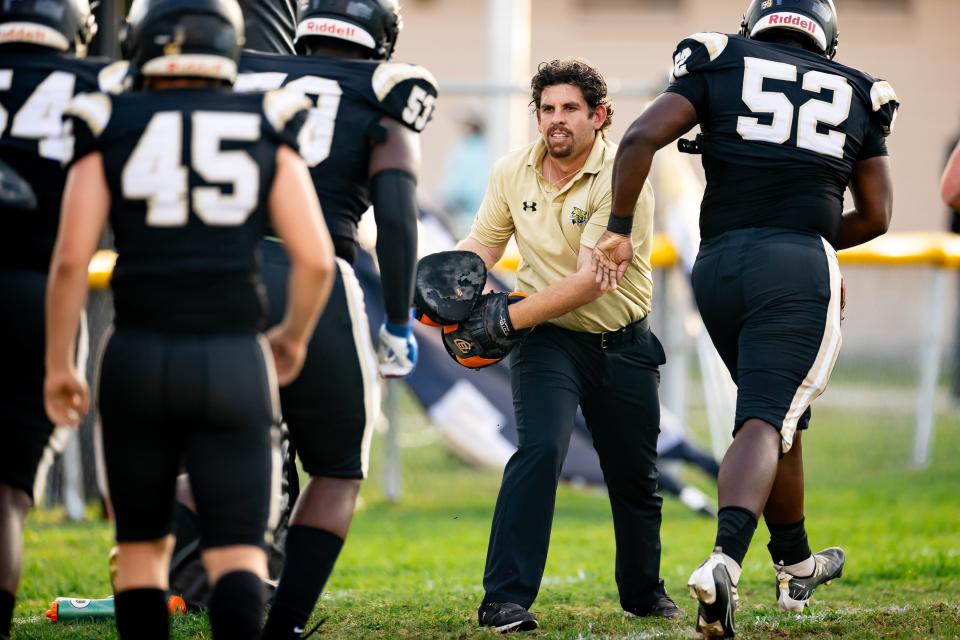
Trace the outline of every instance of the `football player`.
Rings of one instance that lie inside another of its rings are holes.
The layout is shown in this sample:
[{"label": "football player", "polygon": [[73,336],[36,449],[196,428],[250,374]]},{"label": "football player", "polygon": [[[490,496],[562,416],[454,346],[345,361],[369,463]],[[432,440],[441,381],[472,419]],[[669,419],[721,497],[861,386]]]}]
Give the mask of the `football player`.
[{"label": "football player", "polygon": [[[655,151],[700,124],[701,135],[680,147],[702,152],[707,181],[700,219],[702,242],[692,276],[698,306],[711,337],[738,386],[734,440],[722,462],[718,483],[720,512],[714,553],[693,572],[688,585],[700,604],[697,627],[707,637],[732,637],[741,564],[762,513],[770,533],[769,550],[774,564],[779,607],[801,612],[817,586],[841,576],[845,553],[836,547],[812,554],[804,524],[801,432],[808,427],[811,402],[824,391],[841,345],[842,283],[835,251],[865,242],[886,232],[892,211],[892,190],[885,137],[892,131],[899,102],[890,84],[834,61],[838,38],[837,15],[833,0],[752,0],[737,34],[697,33],[681,41],[674,54],[673,80],[667,90],[632,124],[621,144],[614,170],[613,212],[621,218],[631,212]],[[619,265],[630,250],[629,235],[608,230],[595,252],[598,278],[616,277]],[[843,211],[843,196],[849,184],[855,208]]]},{"label": "football player", "polygon": [[[75,426],[89,405],[88,392],[70,361],[86,289],[86,268],[106,220],[110,220],[119,257],[112,279],[115,312],[114,331],[103,354],[99,386],[103,444],[118,547],[115,585],[117,626],[121,638],[168,638],[165,596],[173,540],[171,533],[176,475],[182,464],[191,475],[203,560],[212,591],[208,610],[214,638],[247,639],[259,638],[266,570],[265,533],[274,508],[277,476],[271,474],[271,427],[277,425],[276,385],[289,383],[300,370],[308,339],[333,282],[333,250],[307,170],[296,151],[299,140],[310,140],[307,97],[289,90],[241,95],[232,92],[243,31],[242,17],[235,0],[139,0],[132,6],[124,43],[129,54],[132,91],[114,96],[98,93],[78,95],[65,111],[74,142],[47,300],[46,408],[53,421]],[[288,304],[266,340],[258,333],[266,317],[257,268],[257,248],[269,218],[271,228],[284,240],[290,260]]]},{"label": "football player", "polygon": [[[288,86],[313,96],[317,105],[311,117],[317,137],[300,147],[309,165],[337,255],[337,276],[332,295],[311,341],[304,369],[298,381],[281,391],[282,414],[309,480],[297,501],[286,538],[286,560],[265,630],[265,638],[299,638],[334,566],[350,526],[361,480],[366,476],[373,423],[380,409],[378,370],[388,378],[409,375],[417,361],[417,346],[409,323],[417,245],[416,185],[419,167],[419,134],[429,122],[438,92],[432,75],[420,66],[390,62],[402,24],[395,0],[307,0],[299,5],[296,46],[299,56],[274,56],[245,51],[241,58],[240,91]],[[378,231],[376,251],[380,267],[387,321],[379,330],[379,350],[375,352],[366,318],[361,289],[351,266],[357,253],[357,226],[362,215],[372,204]],[[272,314],[284,305],[288,261],[284,244],[269,236],[263,243],[265,281]]]},{"label": "football player", "polygon": [[0,369],[0,412],[3,416],[3,445],[0,449],[0,639],[8,635],[21,568],[21,529],[28,509],[33,502],[39,464],[55,430],[43,408],[44,298],[51,252],[55,239],[65,175],[60,163],[69,151],[60,136],[62,110],[76,93],[97,90],[97,76],[104,63],[85,59],[86,46],[97,28],[87,0],[9,0],[0,4],[0,159],[5,165],[3,182],[21,186],[3,194],[0,205],[7,236],[11,240],[0,254],[0,332],[9,338],[5,353],[8,362],[17,364]]},{"label": "football player", "polygon": [[244,47],[251,50],[281,54],[295,54],[293,43],[296,21],[296,0],[238,0],[243,15],[245,27],[245,35]]}]

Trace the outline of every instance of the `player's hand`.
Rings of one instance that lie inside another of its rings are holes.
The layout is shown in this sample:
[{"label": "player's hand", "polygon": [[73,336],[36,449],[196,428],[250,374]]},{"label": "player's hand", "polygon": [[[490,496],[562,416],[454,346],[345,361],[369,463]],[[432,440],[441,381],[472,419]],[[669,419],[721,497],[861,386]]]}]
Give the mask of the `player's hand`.
[{"label": "player's hand", "polygon": [[841,278],[841,294],[840,298],[841,318],[841,323],[845,318],[846,294],[845,281]]},{"label": "player's hand", "polygon": [[267,332],[267,337],[273,355],[279,386],[286,386],[295,380],[301,371],[306,356],[307,342],[291,335],[283,324],[274,327]]},{"label": "player's hand", "polygon": [[79,427],[81,419],[87,412],[89,408],[89,390],[87,385],[78,375],[75,369],[71,367],[63,370],[49,370],[46,375],[44,383],[44,402],[47,415],[54,425],[75,428]]},{"label": "player's hand", "polygon": [[596,276],[596,282],[601,285],[601,290],[604,291],[616,289],[633,258],[634,250],[632,239],[630,235],[625,235],[605,230],[594,248],[592,259],[592,269]]},{"label": "player's hand", "polygon": [[384,378],[404,377],[412,373],[418,362],[418,344],[411,323],[398,324],[387,321],[380,329],[379,334],[378,361],[380,373]]}]

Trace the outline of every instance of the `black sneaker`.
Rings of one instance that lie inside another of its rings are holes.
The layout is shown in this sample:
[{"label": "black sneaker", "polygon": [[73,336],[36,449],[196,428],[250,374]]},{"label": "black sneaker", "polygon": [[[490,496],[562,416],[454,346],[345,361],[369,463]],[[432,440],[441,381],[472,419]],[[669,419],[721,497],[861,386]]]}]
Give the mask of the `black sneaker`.
[{"label": "black sneaker", "polygon": [[731,578],[720,549],[718,547],[711,556],[695,570],[688,581],[691,597],[699,601],[698,615],[696,629],[706,638],[729,638],[735,636],[734,613],[738,604],[737,589]]},{"label": "black sneaker", "polygon": [[523,607],[513,603],[484,602],[478,608],[478,622],[481,627],[491,627],[502,633],[528,631],[538,628],[539,624],[536,616]]},{"label": "black sneaker", "polygon": [[777,572],[777,593],[779,608],[784,611],[801,612],[808,603],[813,592],[818,586],[826,584],[832,580],[841,577],[845,562],[845,553],[840,547],[832,547],[814,554],[815,567],[811,576],[805,577],[794,576],[784,571],[782,565],[773,566]]}]

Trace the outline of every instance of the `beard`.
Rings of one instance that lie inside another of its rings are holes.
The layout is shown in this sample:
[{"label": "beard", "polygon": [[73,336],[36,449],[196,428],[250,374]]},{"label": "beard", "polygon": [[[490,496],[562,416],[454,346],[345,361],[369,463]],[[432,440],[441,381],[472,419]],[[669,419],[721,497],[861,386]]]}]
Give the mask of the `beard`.
[{"label": "beard", "polygon": [[556,158],[565,158],[571,156],[575,148],[575,143],[573,135],[569,130],[564,129],[563,131],[568,137],[562,140],[556,140],[552,139],[549,133],[545,139],[547,150],[550,156]]}]

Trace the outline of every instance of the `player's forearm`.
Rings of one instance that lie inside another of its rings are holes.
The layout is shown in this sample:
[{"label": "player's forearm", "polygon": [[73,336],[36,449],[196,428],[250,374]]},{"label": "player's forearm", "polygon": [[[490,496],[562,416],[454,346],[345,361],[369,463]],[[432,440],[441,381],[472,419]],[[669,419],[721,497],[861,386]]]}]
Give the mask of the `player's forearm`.
[{"label": "player's forearm", "polygon": [[409,311],[413,298],[413,285],[416,266],[418,233],[417,227],[416,181],[413,175],[407,172],[392,170],[379,173],[372,180],[372,196],[377,227],[377,243],[376,248],[380,270],[386,317],[394,323],[403,324],[409,321]]},{"label": "player's forearm", "polygon": [[835,249],[840,250],[860,245],[884,234],[888,228],[888,224],[877,220],[877,218],[864,215],[856,209],[850,209],[843,214],[840,230]]},{"label": "player's forearm", "polygon": [[581,270],[510,306],[510,320],[515,330],[529,328],[559,317],[599,298],[603,293],[589,270]]},{"label": "player's forearm", "polygon": [[697,113],[690,101],[676,93],[664,93],[654,100],[630,126],[620,143],[613,166],[611,216],[627,217],[631,216],[649,173],[654,155],[661,148],[688,132],[697,122]]},{"label": "player's forearm", "polygon": [[941,195],[944,202],[950,207],[955,210],[960,210],[960,145],[959,143],[952,153],[949,161],[943,173],[941,184]]},{"label": "player's forearm", "polygon": [[65,262],[55,257],[51,269],[46,295],[46,367],[48,371],[69,369],[75,365],[75,347],[81,314],[87,300],[87,265]]},{"label": "player's forearm", "polygon": [[293,262],[289,273],[288,292],[288,301],[283,323],[289,333],[298,340],[306,341],[312,333],[331,292],[334,276],[334,264],[331,258],[315,263]]},{"label": "player's forearm", "polygon": [[628,131],[617,151],[613,167],[611,217],[616,216],[628,217],[632,216],[650,170],[653,158],[657,148],[642,131]]}]

